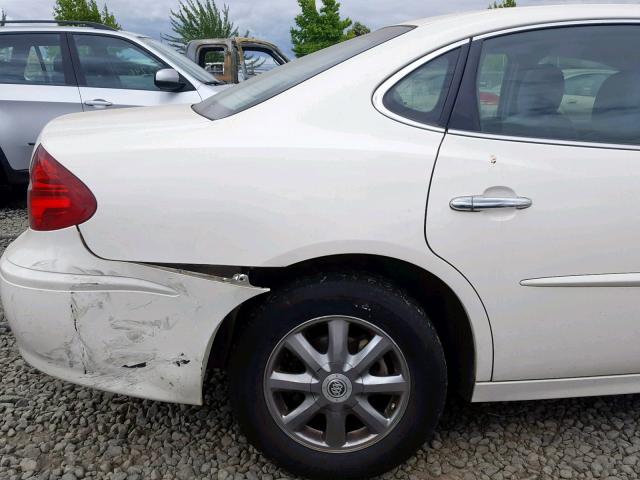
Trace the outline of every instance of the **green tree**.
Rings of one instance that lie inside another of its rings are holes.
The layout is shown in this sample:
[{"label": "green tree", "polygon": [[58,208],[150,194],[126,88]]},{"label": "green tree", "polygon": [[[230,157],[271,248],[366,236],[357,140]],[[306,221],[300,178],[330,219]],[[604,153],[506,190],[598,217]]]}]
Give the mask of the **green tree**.
[{"label": "green tree", "polygon": [[101,13],[101,23],[110,26],[119,30],[121,27],[116,20],[115,15],[109,11],[106,2]]},{"label": "green tree", "polygon": [[514,7],[518,6],[516,0],[500,0],[499,2],[495,1],[494,2],[494,3],[489,5],[488,9],[507,8]]},{"label": "green tree", "polygon": [[100,23],[109,26],[113,28],[120,29],[121,27],[117,22],[114,15],[110,12],[105,2],[102,10],[99,9],[96,0],[56,0],[53,12],[54,19],[64,21],[88,21]]},{"label": "green tree", "polygon": [[346,36],[349,39],[367,34],[372,31],[365,25],[361,23],[356,21],[351,28],[347,31]]},{"label": "green tree", "polygon": [[0,26],[4,26],[5,25],[6,17],[7,17],[6,13],[4,9],[0,9]]},{"label": "green tree", "polygon": [[298,58],[341,42],[348,38],[344,31],[353,24],[349,18],[341,19],[339,10],[341,5],[335,0],[322,0],[322,6],[318,12],[315,0],[297,0],[302,12],[294,18],[297,28],[292,28],[290,32],[293,45],[293,50]]},{"label": "green tree", "polygon": [[[229,17],[229,7],[225,4],[221,11],[217,6],[214,0],[185,0],[180,2],[179,7],[177,11],[170,10],[170,22],[175,35],[166,35],[162,37],[180,51],[184,51],[186,44],[192,40],[210,38],[227,38],[238,36],[238,28]],[[249,32],[244,35],[248,36]]]}]

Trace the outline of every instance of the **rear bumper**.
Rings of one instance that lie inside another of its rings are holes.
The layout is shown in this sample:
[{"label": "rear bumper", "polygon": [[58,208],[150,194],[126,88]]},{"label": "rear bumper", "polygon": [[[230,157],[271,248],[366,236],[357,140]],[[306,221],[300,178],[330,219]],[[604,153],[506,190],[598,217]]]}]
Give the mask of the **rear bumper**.
[{"label": "rear bumper", "polygon": [[41,371],[61,379],[111,392],[163,401],[202,404],[202,382],[210,349],[216,332],[224,317],[244,301],[267,290],[216,277],[191,274],[176,270],[124,262],[106,261],[93,256],[86,248],[76,227],[52,232],[27,231],[9,246],[0,260],[0,293],[5,312],[21,353],[25,360]]}]

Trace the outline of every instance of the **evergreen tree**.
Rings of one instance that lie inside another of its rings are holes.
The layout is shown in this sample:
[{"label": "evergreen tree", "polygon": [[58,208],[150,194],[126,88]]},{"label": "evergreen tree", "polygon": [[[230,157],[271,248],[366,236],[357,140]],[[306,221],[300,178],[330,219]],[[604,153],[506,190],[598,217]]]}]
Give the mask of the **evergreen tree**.
[{"label": "evergreen tree", "polygon": [[229,18],[229,7],[225,4],[221,11],[213,0],[185,0],[180,2],[178,11],[170,10],[170,22],[175,35],[167,35],[162,37],[180,51],[184,51],[186,44],[192,40],[211,38],[229,38],[238,35],[238,29]]},{"label": "evergreen tree", "polygon": [[109,26],[113,28],[120,29],[121,27],[117,22],[114,15],[108,9],[106,2],[101,12],[98,6],[96,0],[56,0],[53,13],[54,19],[62,21],[87,21],[99,23]]},{"label": "evergreen tree", "polygon": [[367,34],[372,31],[365,25],[361,23],[356,21],[351,28],[347,31],[346,36],[349,39]]},{"label": "evergreen tree", "polygon": [[514,7],[518,6],[516,0],[501,0],[500,2],[494,1],[494,3],[489,5],[488,9],[507,8]]},{"label": "evergreen tree", "polygon": [[344,31],[351,26],[353,22],[348,18],[341,20],[339,10],[341,5],[335,0],[322,0],[322,6],[318,12],[315,0],[297,0],[302,12],[294,19],[297,27],[290,30],[293,46],[293,50],[298,58],[343,41],[348,38]]}]

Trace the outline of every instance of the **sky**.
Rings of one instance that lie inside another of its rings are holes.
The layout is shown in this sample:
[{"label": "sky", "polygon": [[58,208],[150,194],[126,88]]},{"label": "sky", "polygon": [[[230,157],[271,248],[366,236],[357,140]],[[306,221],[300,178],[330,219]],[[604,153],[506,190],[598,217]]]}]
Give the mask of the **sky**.
[{"label": "sky", "polygon": [[[486,9],[490,0],[341,0],[341,14],[350,18],[354,21],[359,21],[373,29],[402,21],[462,11]],[[286,52],[291,53],[291,43],[289,31],[299,10],[297,0],[216,0],[219,7],[226,3],[230,9],[230,16],[243,34],[248,29],[252,36],[265,39],[277,44]],[[170,34],[169,11],[178,7],[180,0],[106,0],[108,6],[125,30],[146,34],[159,39],[163,33]],[[54,0],[0,0],[0,8],[4,9],[10,19],[51,19]],[[518,5],[527,5],[557,3],[596,3],[565,0],[518,0]],[[97,0],[101,8],[105,0]],[[638,3],[628,0],[627,3]],[[601,0],[597,3],[607,3]],[[619,0],[615,3],[623,3]]]}]

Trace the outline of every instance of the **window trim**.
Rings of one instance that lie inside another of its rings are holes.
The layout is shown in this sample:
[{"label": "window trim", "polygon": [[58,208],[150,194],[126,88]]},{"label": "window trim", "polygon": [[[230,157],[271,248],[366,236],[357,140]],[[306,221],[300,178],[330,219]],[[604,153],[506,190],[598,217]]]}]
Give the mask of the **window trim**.
[{"label": "window trim", "polygon": [[[456,99],[456,105],[462,95],[471,95],[476,98],[475,86],[481,58],[483,40],[520,33],[558,28],[589,26],[601,26],[632,25],[640,27],[640,20],[632,19],[596,19],[592,20],[576,20],[535,24],[489,32],[471,37],[471,50],[460,87]],[[553,139],[496,134],[458,128],[447,128],[447,133],[452,135],[486,139],[488,140],[575,147],[636,151],[640,151],[640,145]],[[473,84],[473,92],[467,91]],[[477,111],[475,115],[477,121]]]},{"label": "window trim", "polygon": [[619,19],[603,19],[581,20],[574,20],[551,22],[527,25],[483,33],[472,37],[472,41],[476,41],[501,36],[528,31],[532,31],[546,29],[563,27],[580,26],[617,25],[632,24],[640,24],[640,19],[627,19],[621,18]]},{"label": "window trim", "polygon": [[77,36],[83,36],[106,37],[115,38],[130,44],[144,52],[166,67],[176,70],[180,76],[181,80],[185,82],[185,86],[182,89],[175,93],[179,93],[196,90],[192,82],[184,76],[182,72],[147,48],[142,44],[134,41],[127,37],[118,35],[97,33],[93,32],[67,32],[70,54],[78,86],[86,88],[94,88],[114,90],[124,90],[146,92],[158,92],[173,93],[175,92],[166,92],[159,89],[155,90],[114,87],[96,87],[87,85],[86,79],[83,71],[75,38]]},{"label": "window trim", "polygon": [[17,31],[15,32],[11,32],[1,33],[0,35],[58,35],[60,42],[60,48],[62,57],[64,74],[65,79],[63,83],[27,83],[29,82],[20,83],[6,82],[0,81],[0,85],[36,86],[37,87],[77,87],[78,85],[77,79],[75,75],[70,51],[66,36],[66,32],[46,31]]},{"label": "window trim", "polygon": [[[447,123],[457,96],[461,78],[464,71],[468,52],[468,48],[471,42],[471,38],[466,38],[440,48],[427,54],[403,67],[383,81],[374,91],[372,98],[372,102],[376,110],[385,116],[391,119],[410,126],[441,133],[445,132]],[[458,48],[462,48],[444,104],[443,113],[440,119],[440,125],[435,125],[416,121],[400,115],[389,110],[384,104],[383,100],[386,93],[400,81],[415,70],[440,56],[450,52]]]},{"label": "window trim", "polygon": [[549,139],[530,137],[521,137],[470,131],[455,129],[448,129],[447,134],[458,136],[478,138],[495,141],[505,141],[525,143],[551,145],[573,147],[580,147],[602,149],[609,149],[635,151],[640,151],[640,145],[593,142]]}]

